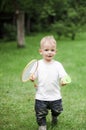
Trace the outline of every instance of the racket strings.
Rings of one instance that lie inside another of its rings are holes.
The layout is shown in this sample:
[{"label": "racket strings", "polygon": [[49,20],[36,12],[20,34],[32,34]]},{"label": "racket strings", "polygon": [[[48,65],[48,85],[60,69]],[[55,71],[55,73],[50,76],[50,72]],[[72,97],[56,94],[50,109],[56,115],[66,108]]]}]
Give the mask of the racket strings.
[{"label": "racket strings", "polygon": [[38,61],[36,60],[34,60],[32,61],[26,65],[26,66],[23,72],[22,77],[22,81],[25,82],[29,80],[30,75],[35,73],[37,69],[38,65]]}]

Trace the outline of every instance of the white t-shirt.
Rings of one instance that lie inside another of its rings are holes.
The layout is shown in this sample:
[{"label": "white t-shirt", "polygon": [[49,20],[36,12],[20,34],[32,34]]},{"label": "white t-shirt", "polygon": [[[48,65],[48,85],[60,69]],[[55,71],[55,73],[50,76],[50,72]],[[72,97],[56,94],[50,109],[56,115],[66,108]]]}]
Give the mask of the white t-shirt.
[{"label": "white t-shirt", "polygon": [[47,101],[52,101],[57,100],[62,98],[60,91],[60,82],[59,84],[60,79],[67,75],[67,74],[62,65],[60,62],[54,60],[48,63],[46,62],[42,59],[43,60],[39,60],[38,63],[38,67],[36,72],[35,75],[38,81],[36,92],[36,94],[35,99]]}]

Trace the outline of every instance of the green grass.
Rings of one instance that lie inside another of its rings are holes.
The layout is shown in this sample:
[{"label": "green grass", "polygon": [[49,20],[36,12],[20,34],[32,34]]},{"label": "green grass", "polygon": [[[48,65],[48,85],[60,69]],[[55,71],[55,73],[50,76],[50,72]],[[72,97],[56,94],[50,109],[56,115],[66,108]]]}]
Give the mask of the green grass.
[{"label": "green grass", "polygon": [[[27,63],[31,60],[35,58],[40,59],[41,57],[38,52],[40,39],[45,35],[43,34],[39,34],[34,36],[26,37],[25,42],[26,40],[26,48],[22,49],[17,49],[16,44],[16,42],[7,42],[9,43],[0,42],[0,130],[37,130],[38,126],[36,122],[34,108],[34,102],[35,90],[32,83],[31,82],[23,83],[21,81],[21,74],[23,69]],[[61,88],[63,99],[63,105],[64,109],[63,113],[59,116],[59,120],[58,125],[53,128],[51,127],[50,122],[51,122],[50,113],[48,114],[47,119],[48,130],[86,130],[86,87],[85,83],[86,77],[85,73],[86,71],[85,54],[86,50],[86,33],[82,34],[79,34],[74,42],[68,39],[63,39],[59,41],[58,42],[58,51],[56,57],[55,55],[55,59],[61,62],[64,66],[67,72],[68,72],[72,79],[72,83],[69,85],[62,88]]]}]

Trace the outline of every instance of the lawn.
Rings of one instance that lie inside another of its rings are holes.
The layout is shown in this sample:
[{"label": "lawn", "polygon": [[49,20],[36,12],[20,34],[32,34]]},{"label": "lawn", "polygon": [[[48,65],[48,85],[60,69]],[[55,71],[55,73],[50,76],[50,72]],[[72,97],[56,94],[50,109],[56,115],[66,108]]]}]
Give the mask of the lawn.
[{"label": "lawn", "polygon": [[[25,38],[26,46],[26,47],[22,49],[18,49],[16,46],[16,42],[0,42],[0,130],[37,130],[38,126],[36,122],[34,108],[34,103],[35,89],[32,83],[31,82],[23,83],[21,81],[21,74],[23,69],[27,63],[31,60],[35,58],[40,59],[41,57],[38,52],[39,47],[39,43],[41,39],[45,34],[36,34],[38,35],[30,36]],[[76,38],[76,40],[72,41],[69,39],[65,39],[57,40],[57,54],[55,57],[55,59],[61,62],[66,70],[69,74],[71,76],[72,82],[72,83],[66,86],[61,88],[61,90],[63,98],[63,105],[64,109],[63,113],[59,116],[59,120],[58,125],[53,128],[51,126],[50,110],[47,119],[48,130],[86,130],[86,87],[85,83],[86,77],[86,64],[85,60],[86,44],[86,33],[82,33],[84,34],[78,34]],[[57,37],[55,34],[55,38],[57,39]]]}]

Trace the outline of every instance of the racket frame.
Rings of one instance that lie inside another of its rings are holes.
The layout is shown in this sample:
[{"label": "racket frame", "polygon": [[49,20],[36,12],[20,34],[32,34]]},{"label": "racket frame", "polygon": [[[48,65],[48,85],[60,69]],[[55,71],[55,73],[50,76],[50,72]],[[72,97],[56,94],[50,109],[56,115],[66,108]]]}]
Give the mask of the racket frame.
[{"label": "racket frame", "polygon": [[30,80],[28,76],[28,79],[27,80],[23,80],[23,76],[29,65],[30,66],[34,61],[34,65],[36,61],[37,63],[37,67],[36,65],[35,71],[30,75],[34,75],[37,70],[38,66],[38,60],[36,59],[34,59],[32,60],[25,66],[23,71],[22,74],[22,82],[26,82]]},{"label": "racket frame", "polygon": [[61,79],[61,82],[68,84],[71,83],[71,79],[70,76],[66,75],[68,76],[66,76]]}]

